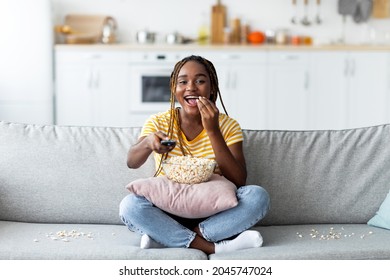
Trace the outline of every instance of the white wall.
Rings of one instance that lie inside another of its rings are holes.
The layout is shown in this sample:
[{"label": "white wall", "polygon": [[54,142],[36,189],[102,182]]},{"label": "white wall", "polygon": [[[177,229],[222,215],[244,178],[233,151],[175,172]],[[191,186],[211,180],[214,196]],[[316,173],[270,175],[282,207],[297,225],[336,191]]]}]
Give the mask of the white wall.
[{"label": "white wall", "polygon": [[[119,42],[134,42],[136,32],[146,28],[151,31],[158,32],[161,40],[168,33],[176,31],[188,36],[195,37],[202,22],[203,14],[209,22],[211,7],[217,0],[199,0],[195,1],[185,0],[64,0],[53,0],[54,19],[57,24],[62,24],[65,15],[69,13],[108,14],[116,18],[119,26],[118,35]],[[343,30],[342,18],[338,13],[338,0],[322,0],[321,12],[323,19],[323,25],[312,24],[308,27],[290,24],[294,11],[290,0],[222,0],[223,4],[227,6],[229,18],[238,17],[244,22],[249,23],[253,29],[261,29],[259,30],[286,28],[293,33],[312,36],[315,43],[331,43],[339,40]],[[348,16],[345,32],[346,43],[366,43],[370,42],[390,44],[390,19],[370,19],[367,23],[357,24],[353,22],[352,18]],[[316,11],[315,0],[309,0],[309,15],[311,20],[315,17]],[[303,0],[298,0],[298,14],[300,18],[304,15]]]}]

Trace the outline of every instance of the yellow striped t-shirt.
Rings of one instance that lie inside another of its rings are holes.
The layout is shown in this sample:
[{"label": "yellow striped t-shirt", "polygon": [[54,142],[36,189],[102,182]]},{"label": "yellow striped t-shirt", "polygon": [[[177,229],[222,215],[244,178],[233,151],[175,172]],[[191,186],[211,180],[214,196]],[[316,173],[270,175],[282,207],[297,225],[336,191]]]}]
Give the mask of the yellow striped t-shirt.
[{"label": "yellow striped t-shirt", "polygon": [[[182,140],[189,149],[194,157],[201,157],[211,159],[216,159],[212,148],[211,143],[205,129],[195,138],[189,142],[186,137],[181,131]],[[228,146],[243,141],[243,136],[241,128],[238,122],[234,119],[220,112],[219,117],[219,125],[223,136]],[[141,131],[140,137],[146,136],[157,131],[161,131],[168,135],[168,131],[170,116],[170,110],[166,111],[166,112],[154,114],[147,119]],[[183,155],[179,146],[178,133],[177,125],[175,122],[172,139],[177,141],[177,143],[174,149],[168,154],[168,158],[174,156],[181,156]],[[162,155],[154,152],[154,157],[157,171]],[[215,171],[216,173],[220,172],[218,166]],[[163,171],[159,174],[163,176]]]}]

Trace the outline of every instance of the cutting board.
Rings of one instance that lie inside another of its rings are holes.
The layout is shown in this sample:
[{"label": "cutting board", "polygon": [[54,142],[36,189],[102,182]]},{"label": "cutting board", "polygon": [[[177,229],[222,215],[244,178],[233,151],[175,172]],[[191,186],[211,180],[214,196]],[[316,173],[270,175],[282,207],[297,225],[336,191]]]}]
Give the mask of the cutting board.
[{"label": "cutting board", "polygon": [[222,44],[224,41],[224,30],[226,23],[226,6],[222,5],[220,0],[218,0],[216,5],[212,5],[211,20],[211,43],[214,44]]},{"label": "cutting board", "polygon": [[372,17],[377,18],[389,18],[390,16],[390,0],[373,0],[373,4]]},{"label": "cutting board", "polygon": [[70,14],[65,17],[65,26],[68,32],[65,32],[65,43],[70,44],[87,44],[98,43],[100,39],[103,26],[108,17],[109,16],[103,15],[90,15],[74,14]]}]

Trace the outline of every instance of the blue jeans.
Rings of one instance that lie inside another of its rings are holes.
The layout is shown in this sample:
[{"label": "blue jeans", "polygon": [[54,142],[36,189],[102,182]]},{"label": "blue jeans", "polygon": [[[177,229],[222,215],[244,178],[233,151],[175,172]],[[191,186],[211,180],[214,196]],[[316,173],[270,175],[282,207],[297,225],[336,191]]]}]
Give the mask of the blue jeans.
[{"label": "blue jeans", "polygon": [[253,226],[267,214],[270,204],[270,199],[268,194],[262,187],[254,185],[249,185],[238,188],[236,192],[238,203],[236,207],[223,211],[204,219],[186,219],[169,214],[156,207],[144,197],[133,194],[127,195],[120,204],[120,209],[119,214],[124,224],[132,231],[142,234],[146,234],[156,241],[168,247],[189,247],[196,234],[193,230],[197,225],[205,240],[215,242],[230,238]]}]

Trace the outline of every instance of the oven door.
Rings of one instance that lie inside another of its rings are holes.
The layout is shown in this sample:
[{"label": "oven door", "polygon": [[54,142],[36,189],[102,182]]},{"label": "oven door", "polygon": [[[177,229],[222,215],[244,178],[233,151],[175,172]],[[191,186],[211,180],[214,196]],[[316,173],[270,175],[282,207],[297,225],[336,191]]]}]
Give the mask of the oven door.
[{"label": "oven door", "polygon": [[170,77],[172,70],[172,66],[157,65],[134,65],[131,70],[131,89],[130,108],[132,112],[147,113],[151,113],[164,112],[170,108],[170,99],[171,95],[170,90]]}]

